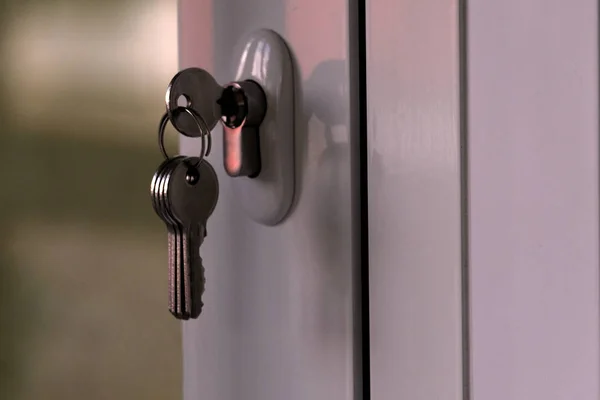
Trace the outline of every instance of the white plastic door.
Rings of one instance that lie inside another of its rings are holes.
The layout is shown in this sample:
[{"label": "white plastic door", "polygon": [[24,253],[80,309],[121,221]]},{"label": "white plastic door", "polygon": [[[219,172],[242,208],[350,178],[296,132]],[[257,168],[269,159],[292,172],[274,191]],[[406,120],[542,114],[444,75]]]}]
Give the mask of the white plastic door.
[{"label": "white plastic door", "polygon": [[[204,67],[224,83],[233,77],[230,49],[249,31],[269,27],[285,37],[294,55],[297,69],[297,197],[292,214],[278,227],[265,227],[252,222],[237,207],[221,165],[220,128],[215,129],[215,150],[210,158],[218,170],[222,189],[219,204],[209,223],[209,235],[202,249],[207,271],[206,307],[200,320],[184,323],[184,391],[186,400],[366,399],[591,400],[600,398],[600,330],[598,180],[598,8],[595,1],[495,0],[180,0],[180,67]],[[184,154],[195,154],[200,146],[187,138],[181,143]]]},{"label": "white plastic door", "polygon": [[469,245],[472,394],[474,399],[499,400],[563,400],[600,398],[599,196],[598,95],[598,2],[591,0],[569,2],[537,0],[470,1],[468,16],[468,155]]},{"label": "white plastic door", "polygon": [[[350,50],[350,6],[346,0],[306,0],[296,1],[266,0],[181,0],[180,5],[180,67],[199,66],[214,74],[218,82],[226,83],[236,75],[231,50],[245,33],[264,28],[273,29],[286,39],[295,57],[297,73],[296,153],[297,171],[296,203],[292,212],[282,224],[272,227],[257,224],[240,211],[232,194],[230,179],[222,168],[221,127],[214,129],[214,148],[210,159],[219,174],[221,191],[219,203],[209,222],[207,238],[202,248],[207,280],[203,314],[197,321],[184,323],[184,394],[186,399],[232,400],[237,399],[355,399],[359,392],[360,361],[358,357],[360,304],[356,289],[358,268],[356,238],[360,230],[354,224],[358,222],[358,174],[352,174],[358,160],[351,155],[353,142],[358,136],[358,129],[351,115],[351,72],[354,64]],[[200,145],[193,140],[183,140],[182,149],[185,154],[196,154]]]},{"label": "white plastic door", "polygon": [[410,399],[415,400],[458,400],[469,394],[463,390],[464,359],[466,335],[463,328],[464,276],[463,265],[462,160],[459,23],[461,15],[457,1],[419,0],[366,0],[368,124],[367,156],[369,208],[369,272],[371,397],[378,400]]}]

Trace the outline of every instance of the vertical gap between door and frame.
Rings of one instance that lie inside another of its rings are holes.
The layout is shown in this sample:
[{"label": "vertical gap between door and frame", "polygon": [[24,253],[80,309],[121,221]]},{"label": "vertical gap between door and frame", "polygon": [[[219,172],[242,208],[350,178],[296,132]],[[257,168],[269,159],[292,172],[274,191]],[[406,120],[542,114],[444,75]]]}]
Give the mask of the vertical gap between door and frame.
[{"label": "vertical gap between door and frame", "polygon": [[350,83],[351,119],[354,136],[351,141],[353,162],[353,198],[356,199],[353,206],[353,214],[359,218],[353,218],[353,253],[354,266],[355,317],[355,383],[354,390],[356,400],[370,400],[371,387],[370,382],[370,341],[369,302],[369,268],[368,179],[367,134],[368,130],[367,99],[367,61],[366,18],[366,0],[349,0],[349,35]]},{"label": "vertical gap between door and frame", "polygon": [[[357,127],[357,138],[352,141],[352,154],[358,162],[353,162],[354,176],[358,176],[357,188],[352,190],[358,201],[354,207],[355,215],[359,215],[354,227],[355,253],[354,259],[358,261],[356,272],[357,281],[355,288],[357,295],[357,338],[356,347],[355,394],[357,399],[370,400],[371,387],[370,368],[369,277],[368,170],[368,148],[367,143],[368,127],[367,80],[367,0],[350,0],[349,54],[350,58],[351,104],[353,126]],[[468,153],[468,89],[467,0],[458,0],[458,17],[459,41],[458,45],[459,57],[459,118],[460,164],[461,222],[461,262],[462,352],[462,396],[464,400],[471,400],[470,326],[469,279]]]},{"label": "vertical gap between door and frame", "polygon": [[471,327],[470,320],[469,249],[469,229],[468,154],[468,37],[467,33],[468,27],[467,9],[469,0],[458,0],[459,52],[459,128],[460,152],[460,167],[461,219],[461,265],[462,341],[462,376],[463,400],[471,400],[471,366],[470,343],[470,331]]}]

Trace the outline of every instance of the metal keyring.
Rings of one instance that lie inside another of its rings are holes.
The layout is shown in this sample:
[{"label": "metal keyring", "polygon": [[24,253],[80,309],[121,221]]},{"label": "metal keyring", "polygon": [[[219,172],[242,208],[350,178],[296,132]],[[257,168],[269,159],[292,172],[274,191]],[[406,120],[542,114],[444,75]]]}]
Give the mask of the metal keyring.
[{"label": "metal keyring", "polygon": [[[202,161],[204,157],[209,155],[212,147],[212,137],[211,132],[204,120],[197,112],[190,108],[186,107],[179,107],[174,110],[174,112],[185,112],[192,117],[201,134],[202,144],[200,156],[200,161]],[[167,154],[164,142],[164,135],[167,124],[170,120],[169,114],[167,111],[162,117],[159,125],[158,138],[160,151],[166,160],[170,159],[169,155]]]}]

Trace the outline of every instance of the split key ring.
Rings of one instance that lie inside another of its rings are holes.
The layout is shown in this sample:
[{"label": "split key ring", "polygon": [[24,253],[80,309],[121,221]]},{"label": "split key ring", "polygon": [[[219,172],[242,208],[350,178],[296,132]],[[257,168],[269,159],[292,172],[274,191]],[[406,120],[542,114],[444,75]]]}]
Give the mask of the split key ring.
[{"label": "split key ring", "polygon": [[[210,154],[212,143],[212,135],[210,130],[202,117],[194,109],[187,107],[179,107],[172,111],[173,114],[183,112],[187,113],[192,118],[200,133],[202,148],[201,146],[200,158],[200,162],[207,156]],[[164,139],[165,130],[168,123],[171,119],[168,112],[166,112],[161,119],[159,126],[158,135],[159,147],[162,154],[167,161],[171,158],[167,153],[165,146]],[[181,132],[187,136],[185,133]]]}]

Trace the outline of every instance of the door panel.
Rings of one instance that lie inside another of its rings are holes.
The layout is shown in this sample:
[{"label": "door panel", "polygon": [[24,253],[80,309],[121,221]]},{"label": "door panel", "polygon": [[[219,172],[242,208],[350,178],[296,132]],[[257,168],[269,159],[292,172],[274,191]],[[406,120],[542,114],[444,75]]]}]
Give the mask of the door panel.
[{"label": "door panel", "polygon": [[[259,226],[238,210],[222,166],[221,128],[215,129],[215,148],[210,158],[218,170],[222,189],[219,204],[208,225],[209,235],[201,251],[207,268],[206,308],[199,321],[184,323],[185,399],[361,399],[362,366],[361,347],[359,235],[368,235],[370,395],[377,399],[591,399],[600,398],[600,314],[598,180],[598,7],[595,1],[581,0],[575,8],[558,1],[471,1],[466,15],[466,1],[406,0],[366,0],[365,21],[356,18],[359,2],[352,0],[180,0],[180,65],[205,67],[224,83],[234,76],[230,50],[245,33],[258,28],[272,28],[287,39],[297,63],[297,194],[293,214],[278,227]],[[366,129],[359,131],[358,103],[359,67],[364,67],[356,47],[365,22],[366,39]],[[368,225],[360,229],[359,184],[360,168],[368,168]],[[366,165],[358,166],[359,135],[366,135]],[[200,146],[191,139],[182,140],[182,152],[195,155]]]},{"label": "door panel", "polygon": [[597,1],[587,0],[572,2],[537,0],[484,1],[472,2],[469,8],[469,189],[473,396],[477,399],[495,400],[566,399],[600,399],[600,324],[598,234],[598,18]]},{"label": "door panel", "polygon": [[[184,399],[257,399],[354,399],[356,343],[354,272],[352,223],[358,216],[353,211],[353,159],[350,150],[353,128],[350,118],[349,6],[346,0],[251,0],[182,0],[180,4],[180,67],[199,66],[212,72],[221,84],[233,79],[234,73],[230,51],[241,37],[253,29],[272,28],[286,39],[296,59],[298,91],[297,95],[296,144],[297,178],[296,203],[292,213],[283,223],[275,227],[261,226],[248,218],[238,209],[222,164],[222,128],[214,130],[214,150],[209,158],[218,172],[221,186],[220,201],[208,225],[208,236],[201,250],[206,268],[207,285],[204,312],[197,321],[184,323]],[[182,152],[195,155],[200,145],[193,140],[182,140]]]},{"label": "door panel", "polygon": [[432,0],[367,0],[367,42],[369,242],[371,396],[377,400],[394,399],[429,400],[462,398],[462,333],[461,184],[459,61],[459,9],[456,1],[443,2]]}]

